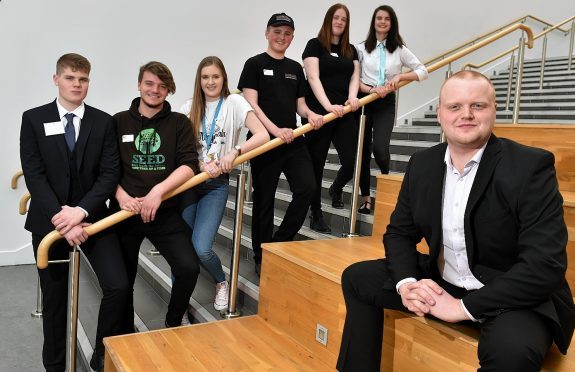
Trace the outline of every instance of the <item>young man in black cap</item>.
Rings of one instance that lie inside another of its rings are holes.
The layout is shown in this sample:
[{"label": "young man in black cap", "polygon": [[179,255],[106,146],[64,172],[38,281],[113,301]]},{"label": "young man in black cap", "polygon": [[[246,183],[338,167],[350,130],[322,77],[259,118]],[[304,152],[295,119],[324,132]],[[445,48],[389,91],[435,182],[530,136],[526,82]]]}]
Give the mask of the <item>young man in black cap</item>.
[{"label": "young man in black cap", "polygon": [[[277,137],[282,139],[286,144],[251,160],[253,183],[252,245],[258,276],[261,268],[261,246],[263,242],[291,240],[303,224],[315,189],[314,175],[311,159],[302,137],[294,138],[293,130],[297,128],[296,113],[306,118],[316,130],[323,125],[323,117],[311,111],[306,104],[307,85],[301,64],[284,56],[293,39],[295,29],[293,19],[284,13],[273,14],[269,20],[265,34],[268,44],[267,51],[246,60],[238,85],[259,119],[264,125],[272,138]],[[279,178],[282,171],[286,177],[293,195],[279,229],[273,235],[274,200]]]}]

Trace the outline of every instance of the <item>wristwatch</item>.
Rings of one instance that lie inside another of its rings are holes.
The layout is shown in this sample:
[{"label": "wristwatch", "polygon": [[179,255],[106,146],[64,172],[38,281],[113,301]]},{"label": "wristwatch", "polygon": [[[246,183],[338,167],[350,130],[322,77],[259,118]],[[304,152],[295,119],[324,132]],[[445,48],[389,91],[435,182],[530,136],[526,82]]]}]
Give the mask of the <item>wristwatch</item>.
[{"label": "wristwatch", "polygon": [[241,155],[242,151],[241,153],[241,147],[238,145],[237,145],[233,147],[235,148],[233,149],[237,150],[238,154],[238,156]]}]

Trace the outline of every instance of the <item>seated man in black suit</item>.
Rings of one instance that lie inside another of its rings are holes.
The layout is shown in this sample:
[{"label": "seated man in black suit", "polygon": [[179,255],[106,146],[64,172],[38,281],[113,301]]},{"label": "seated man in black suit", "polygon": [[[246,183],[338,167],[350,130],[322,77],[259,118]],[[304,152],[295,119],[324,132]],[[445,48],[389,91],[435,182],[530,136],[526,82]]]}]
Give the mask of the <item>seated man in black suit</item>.
[{"label": "seated man in black suit", "polygon": [[[448,142],[413,155],[408,166],[393,214],[384,237],[386,259],[357,263],[347,268],[341,277],[347,312],[337,368],[341,371],[380,371],[383,324],[383,308],[411,311],[420,316],[430,315],[448,322],[473,321],[480,330],[478,353],[481,370],[516,371],[538,371],[553,340],[564,354],[571,340],[575,323],[575,307],[565,278],[567,230],[563,219],[562,198],[559,192],[552,154],[544,150],[524,146],[509,140],[497,138],[492,133],[496,115],[495,91],[489,79],[477,72],[462,71],[449,78],[441,88],[437,115]],[[415,246],[424,237],[429,247],[429,256],[419,253]]]},{"label": "seated man in black suit", "polygon": [[[90,62],[79,54],[64,54],[58,61],[53,79],[58,89],[58,98],[53,102],[27,111],[23,113],[20,140],[20,155],[25,181],[32,198],[25,226],[32,234],[32,242],[35,255],[39,244],[46,234],[56,228],[65,239],[54,244],[49,253],[49,260],[67,259],[70,245],[79,245],[95,271],[103,292],[98,321],[95,350],[90,365],[95,369],[102,370],[104,351],[102,337],[120,334],[122,314],[128,300],[128,282],[123,257],[116,234],[112,231],[104,231],[89,238],[83,229],[85,224],[104,218],[109,214],[106,201],[113,196],[120,176],[119,155],[111,116],[84,103],[89,85]],[[67,289],[68,285],[68,265],[59,263],[39,271],[40,281],[43,294],[43,326],[44,332],[43,363],[46,371],[64,371],[65,367]]]}]

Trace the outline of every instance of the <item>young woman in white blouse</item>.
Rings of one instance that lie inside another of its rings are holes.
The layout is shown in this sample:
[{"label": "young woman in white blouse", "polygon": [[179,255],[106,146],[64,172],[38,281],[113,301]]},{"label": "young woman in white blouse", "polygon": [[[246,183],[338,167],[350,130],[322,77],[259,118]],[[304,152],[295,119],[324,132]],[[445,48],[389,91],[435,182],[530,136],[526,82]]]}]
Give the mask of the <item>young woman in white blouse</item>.
[{"label": "young woman in white blouse", "polygon": [[[202,265],[216,281],[216,293],[214,304],[215,310],[225,310],[228,305],[228,284],[219,258],[212,248],[214,239],[223,216],[228,195],[229,173],[233,168],[232,164],[236,157],[261,145],[269,140],[268,132],[257,118],[251,106],[240,94],[230,94],[226,70],[221,60],[213,55],[203,59],[198,66],[193,97],[182,106],[181,111],[189,116],[192,126],[196,132],[200,147],[198,151],[201,170],[207,172],[211,178],[205,182],[185,192],[182,198],[182,217],[192,230],[192,243]],[[240,131],[245,125],[253,136],[239,146]]]},{"label": "young woman in white blouse", "polygon": [[[389,173],[390,154],[389,149],[390,139],[395,119],[395,91],[401,81],[425,80],[428,75],[426,68],[406,46],[399,32],[398,20],[395,12],[391,6],[383,5],[375,9],[371,21],[367,39],[356,47],[361,65],[360,92],[364,95],[376,92],[381,98],[366,106],[366,123],[362,161],[360,183],[362,202],[359,212],[367,214],[371,213],[370,182],[370,163],[372,150],[376,162],[383,174]],[[402,73],[403,66],[410,68],[410,72]]]}]

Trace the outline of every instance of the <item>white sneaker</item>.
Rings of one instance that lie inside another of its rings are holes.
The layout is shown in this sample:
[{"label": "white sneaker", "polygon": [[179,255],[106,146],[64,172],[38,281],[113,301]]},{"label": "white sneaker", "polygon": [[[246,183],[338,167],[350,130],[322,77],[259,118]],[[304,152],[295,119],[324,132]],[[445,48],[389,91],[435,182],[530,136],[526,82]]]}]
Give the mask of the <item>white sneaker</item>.
[{"label": "white sneaker", "polygon": [[188,315],[188,312],[187,309],[182,319],[181,326],[186,326],[191,325]]},{"label": "white sneaker", "polygon": [[216,294],[214,302],[214,308],[217,310],[222,310],[227,309],[228,305],[228,301],[229,283],[226,281],[219,283],[216,286]]}]

